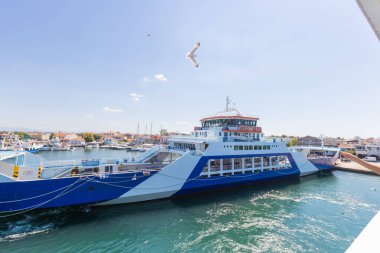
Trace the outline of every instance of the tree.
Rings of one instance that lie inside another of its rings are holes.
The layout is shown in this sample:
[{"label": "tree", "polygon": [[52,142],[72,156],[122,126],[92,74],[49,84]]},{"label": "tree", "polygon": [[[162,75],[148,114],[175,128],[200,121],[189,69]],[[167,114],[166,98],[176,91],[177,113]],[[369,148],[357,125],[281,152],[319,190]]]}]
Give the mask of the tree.
[{"label": "tree", "polygon": [[168,135],[168,131],[166,129],[162,129],[161,131],[160,129],[160,135],[163,136],[167,136]]},{"label": "tree", "polygon": [[49,137],[50,140],[54,139],[54,133],[51,133]]},{"label": "tree", "polygon": [[95,141],[99,141],[101,139],[102,135],[100,134],[93,134]]},{"label": "tree", "polygon": [[87,142],[91,142],[95,140],[94,135],[94,134],[89,132],[85,132],[83,135],[84,140]]},{"label": "tree", "polygon": [[23,139],[24,140],[32,139],[30,137],[27,133],[23,132],[15,132],[15,134],[19,136],[19,138]]},{"label": "tree", "polygon": [[291,139],[287,145],[288,147],[291,146],[295,146],[297,144],[298,140],[298,139],[299,138],[295,137]]}]

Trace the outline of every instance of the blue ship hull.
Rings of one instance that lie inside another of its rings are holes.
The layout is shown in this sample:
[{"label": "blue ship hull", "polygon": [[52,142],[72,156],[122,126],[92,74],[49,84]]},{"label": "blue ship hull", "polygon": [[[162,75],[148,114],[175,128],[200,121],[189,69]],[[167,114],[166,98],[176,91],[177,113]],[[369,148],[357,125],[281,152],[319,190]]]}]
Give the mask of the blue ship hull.
[{"label": "blue ship hull", "polygon": [[[0,212],[16,212],[26,210],[41,208],[49,208],[100,203],[119,198],[119,197],[154,175],[155,173],[145,177],[142,173],[132,173],[128,174],[113,174],[106,178],[94,177],[77,177],[12,183],[4,183],[0,184]],[[258,173],[232,175],[230,176],[217,176],[209,178],[196,177],[188,180],[179,191],[172,195],[173,197],[193,194],[206,191],[223,189],[241,185],[252,184],[273,180],[295,178],[299,177],[299,169],[288,169],[280,171],[270,171]]]},{"label": "blue ship hull", "polygon": [[[142,182],[148,178],[139,173],[133,173],[133,175],[119,174],[112,175],[107,178],[93,177],[95,176],[83,178],[78,177],[55,179],[33,181],[2,183],[0,185],[0,212],[13,212],[23,210],[68,206],[97,203],[117,198],[121,195]],[[133,179],[136,174],[135,181]]]}]

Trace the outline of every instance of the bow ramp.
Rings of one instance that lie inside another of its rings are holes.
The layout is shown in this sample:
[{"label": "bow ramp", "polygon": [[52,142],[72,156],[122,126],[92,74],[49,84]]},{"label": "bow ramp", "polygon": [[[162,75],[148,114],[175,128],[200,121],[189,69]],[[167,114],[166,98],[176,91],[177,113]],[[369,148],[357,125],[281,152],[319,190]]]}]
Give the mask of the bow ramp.
[{"label": "bow ramp", "polygon": [[293,152],[292,155],[296,164],[300,171],[300,176],[305,176],[313,174],[319,171],[318,170],[308,159],[307,159],[303,153],[299,152]]},{"label": "bow ramp", "polygon": [[193,169],[197,164],[202,156],[203,153],[196,151],[187,151],[184,155],[167,166],[157,173],[138,185],[116,199],[101,203],[98,205],[103,205],[116,204],[145,201],[162,198],[166,198],[170,197],[181,189],[184,184],[188,181]]}]

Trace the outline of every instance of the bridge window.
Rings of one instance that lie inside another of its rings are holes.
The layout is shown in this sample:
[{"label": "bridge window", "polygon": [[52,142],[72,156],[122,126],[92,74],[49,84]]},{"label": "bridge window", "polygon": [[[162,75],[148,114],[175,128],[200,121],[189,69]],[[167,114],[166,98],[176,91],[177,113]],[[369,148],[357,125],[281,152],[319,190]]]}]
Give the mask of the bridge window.
[{"label": "bridge window", "polygon": [[271,159],[271,165],[273,166],[277,166],[277,157],[276,156],[272,156]]},{"label": "bridge window", "polygon": [[256,168],[261,167],[261,158],[260,157],[256,157],[255,159],[254,157],[254,167]]},{"label": "bridge window", "polygon": [[263,167],[268,167],[269,165],[270,158],[268,157],[263,157]]},{"label": "bridge window", "polygon": [[242,168],[242,158],[235,158],[234,161],[234,169],[237,170]]},{"label": "bridge window", "polygon": [[232,159],[223,159],[223,170],[231,170],[232,168]]},{"label": "bridge window", "polygon": [[244,162],[245,168],[252,168],[252,158],[244,158]]}]

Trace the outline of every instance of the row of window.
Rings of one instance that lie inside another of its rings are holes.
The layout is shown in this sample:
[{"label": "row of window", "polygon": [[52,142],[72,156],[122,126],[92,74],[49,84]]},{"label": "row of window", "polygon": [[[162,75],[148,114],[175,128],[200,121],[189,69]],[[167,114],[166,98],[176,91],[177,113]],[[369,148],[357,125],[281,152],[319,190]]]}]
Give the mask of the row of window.
[{"label": "row of window", "polygon": [[[233,132],[235,133],[229,132],[229,136],[240,136],[249,137],[253,136],[254,137],[259,138],[260,136],[260,134],[250,133],[246,132],[248,133],[241,133]],[[228,136],[228,132],[224,132],[224,136]],[[264,135],[262,134],[261,134],[262,137]],[[219,135],[221,135],[220,133]]]},{"label": "row of window", "polygon": [[174,147],[175,149],[188,150],[188,149],[191,150],[195,150],[195,144],[191,143],[182,143],[174,142]]},{"label": "row of window", "polygon": [[287,157],[288,156],[265,156],[261,157],[251,157],[239,158],[217,159],[210,159],[205,165],[202,171],[201,175],[209,175],[214,174],[218,175],[226,173],[230,173],[237,174],[240,172],[244,173],[247,171],[257,170],[264,171],[274,169],[284,169],[292,167]]},{"label": "row of window", "polygon": [[226,177],[235,175],[250,174],[257,174],[263,172],[271,171],[275,171],[280,170],[285,168],[266,168],[264,169],[251,169],[243,171],[237,171],[233,173],[229,172],[224,172],[220,174],[210,174],[210,175],[202,173],[200,176],[201,178],[205,178],[222,176]]},{"label": "row of window", "polygon": [[221,125],[228,126],[236,126],[241,125],[252,126],[256,126],[257,121],[255,120],[234,119],[216,119],[214,120],[209,120],[202,122],[202,127],[219,126],[223,126]]},{"label": "row of window", "polygon": [[[271,145],[234,145],[234,150],[269,150],[271,149]],[[272,147],[277,147],[277,145],[272,145]]]},{"label": "row of window", "polygon": [[204,171],[208,171],[208,167],[210,166],[210,170],[214,171],[225,170],[237,169],[246,168],[253,168],[273,166],[285,166],[286,164],[290,164],[288,158],[285,156],[264,156],[262,157],[253,157],[237,158],[215,159],[211,159],[206,163],[204,167]]},{"label": "row of window", "polygon": [[196,136],[194,137],[202,136],[207,137],[207,132],[195,132],[192,134]]}]

